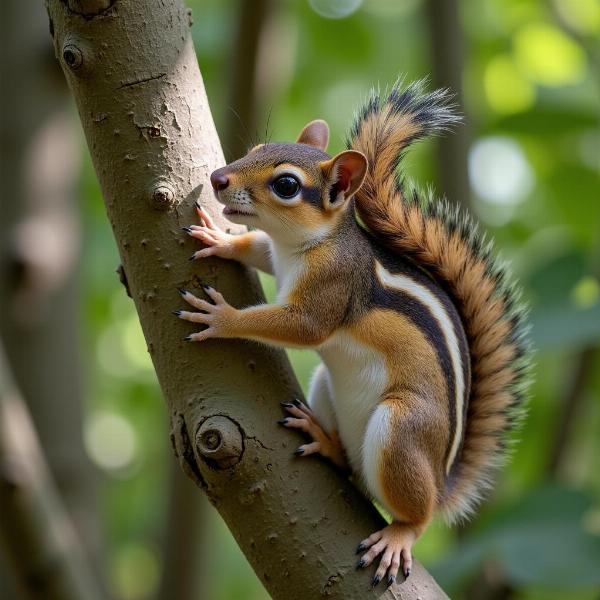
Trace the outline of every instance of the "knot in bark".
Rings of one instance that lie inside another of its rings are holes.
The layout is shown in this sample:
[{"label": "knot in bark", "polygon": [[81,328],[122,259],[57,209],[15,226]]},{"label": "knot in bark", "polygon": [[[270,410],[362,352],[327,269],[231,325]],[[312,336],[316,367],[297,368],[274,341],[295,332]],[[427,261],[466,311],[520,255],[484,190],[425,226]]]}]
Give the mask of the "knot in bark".
[{"label": "knot in bark", "polygon": [[72,70],[76,70],[80,68],[83,64],[83,53],[81,49],[76,45],[72,42],[67,42],[63,47],[62,55],[64,61],[68,67]]},{"label": "knot in bark", "polygon": [[225,469],[233,466],[240,461],[244,450],[244,444],[242,432],[235,422],[224,416],[216,415],[203,421],[196,434],[196,447],[199,453],[210,466],[219,469]]},{"label": "knot in bark", "polygon": [[161,180],[154,182],[151,188],[151,202],[154,208],[161,210],[167,210],[175,206],[175,192],[171,185],[165,181]]}]

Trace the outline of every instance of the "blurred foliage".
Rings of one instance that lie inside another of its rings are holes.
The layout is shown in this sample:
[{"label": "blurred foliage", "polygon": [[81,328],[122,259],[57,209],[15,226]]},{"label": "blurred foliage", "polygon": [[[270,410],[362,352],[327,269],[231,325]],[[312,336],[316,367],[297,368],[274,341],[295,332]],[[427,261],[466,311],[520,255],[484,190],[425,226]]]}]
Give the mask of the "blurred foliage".
[{"label": "blurred foliage", "polygon": [[[415,553],[455,597],[460,597],[484,562],[491,562],[519,598],[597,598],[600,585],[600,471],[592,458],[600,455],[600,363],[596,352],[557,471],[549,473],[549,464],[582,349],[600,344],[600,134],[598,126],[600,1],[594,0],[463,0],[461,10],[466,58],[464,68],[465,115],[473,137],[468,161],[474,210],[523,284],[532,312],[533,337],[539,349],[530,411],[510,465],[502,474],[493,496],[473,523],[457,532],[436,521],[418,543]],[[166,507],[167,469],[174,459],[167,443],[167,418],[132,305],[113,274],[118,259],[90,163],[81,175],[87,233],[82,305],[90,391],[84,440],[91,457],[107,475],[102,507],[108,546],[107,572],[115,597],[130,600],[151,598],[161,572],[160,545]],[[261,44],[262,64],[259,68],[260,132],[238,127],[248,144],[268,138],[293,140],[306,121],[326,117],[332,128],[331,152],[340,150],[354,111],[373,84],[384,86],[402,73],[410,80],[431,72],[429,40],[423,0],[290,0],[274,4]],[[217,126],[237,117],[225,105],[237,6],[232,0],[191,2],[196,18],[192,33]],[[212,551],[207,557],[215,599],[268,597],[220,521],[216,520],[206,534]],[[437,179],[432,142],[423,142],[405,160],[409,175],[421,184]],[[291,357],[304,386],[317,359],[311,352],[293,351]],[[269,295],[274,291],[272,279],[263,277]]]},{"label": "blurred foliage", "polygon": [[445,582],[448,590],[459,588],[461,582],[476,572],[483,560],[492,560],[512,584],[524,588],[542,585],[547,589],[561,594],[564,599],[573,588],[587,589],[600,586],[600,538],[582,528],[582,522],[593,507],[591,499],[583,492],[556,486],[539,486],[518,499],[500,507],[476,524],[476,530],[452,552],[452,561],[446,561],[432,572],[438,579]]}]

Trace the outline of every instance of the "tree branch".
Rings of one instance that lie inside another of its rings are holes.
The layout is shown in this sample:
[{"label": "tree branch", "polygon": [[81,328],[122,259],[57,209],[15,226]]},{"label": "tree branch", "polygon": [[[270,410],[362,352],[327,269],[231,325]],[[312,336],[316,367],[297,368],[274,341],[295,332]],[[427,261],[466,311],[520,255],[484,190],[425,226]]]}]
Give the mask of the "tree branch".
[{"label": "tree branch", "polygon": [[213,597],[212,591],[215,578],[209,570],[207,558],[212,546],[209,523],[213,518],[212,509],[191,482],[181,471],[178,464],[170,456],[170,477],[168,507],[162,552],[164,559],[160,587],[157,596],[158,600],[194,600]]},{"label": "tree branch", "polygon": [[594,367],[599,351],[597,346],[589,346],[584,348],[575,355],[573,371],[570,382],[564,393],[559,410],[560,415],[557,421],[557,428],[550,448],[547,472],[550,477],[556,477],[560,469],[561,463],[564,459],[570,436],[575,420],[582,406],[589,381],[594,372]]},{"label": "tree branch", "polygon": [[[259,45],[267,14],[271,9],[271,0],[239,0],[237,4],[236,41],[230,61],[231,74],[229,78],[229,108],[234,114],[228,114],[222,138],[227,160],[234,160],[245,154],[248,150],[257,135],[257,127],[258,113],[256,86],[257,64]],[[246,135],[241,135],[241,130]]]},{"label": "tree branch", "polygon": [[[220,216],[207,184],[209,173],[224,162],[208,106],[189,31],[192,19],[179,0],[127,2],[116,0],[98,12],[98,0],[47,0],[56,51],[75,98],[135,304],[170,415],[173,446],[184,470],[202,488],[223,517],[252,566],[273,598],[291,600],[331,596],[339,598],[396,597],[442,598],[446,597],[422,567],[416,566],[408,582],[397,585],[394,592],[369,591],[372,574],[354,570],[356,542],[382,526],[381,516],[349,483],[321,460],[299,460],[291,455],[298,442],[293,432],[283,431],[274,424],[281,416],[280,401],[288,401],[299,394],[298,385],[283,353],[248,342],[228,340],[210,341],[199,345],[182,342],[190,327],[171,316],[171,309],[182,306],[177,287],[188,287],[201,294],[201,280],[217,287],[236,307],[263,301],[256,276],[237,264],[207,258],[191,267],[187,259],[194,245],[180,229],[194,220],[193,202],[199,198],[220,224],[232,229]],[[124,82],[143,81],[139,85],[123,87]]]}]

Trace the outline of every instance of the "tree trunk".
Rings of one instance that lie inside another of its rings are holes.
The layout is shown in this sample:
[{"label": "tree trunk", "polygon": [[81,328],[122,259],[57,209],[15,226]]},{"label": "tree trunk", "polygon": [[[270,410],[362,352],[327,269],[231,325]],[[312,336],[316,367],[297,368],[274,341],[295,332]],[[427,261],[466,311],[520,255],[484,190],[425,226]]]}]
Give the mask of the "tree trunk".
[{"label": "tree trunk", "polygon": [[[374,508],[345,479],[320,460],[293,458],[292,452],[299,442],[294,432],[281,430],[275,423],[281,416],[280,401],[288,401],[299,394],[299,387],[282,352],[239,340],[213,340],[203,344],[188,344],[182,340],[192,329],[169,314],[182,306],[177,287],[188,287],[201,295],[201,280],[215,286],[237,307],[263,301],[256,276],[239,265],[215,259],[191,264],[186,260],[195,246],[180,229],[194,220],[193,202],[199,199],[222,225],[228,225],[219,215],[207,182],[211,171],[224,163],[209,109],[190,36],[191,15],[178,0],[127,2],[120,0],[47,0],[56,52],[75,97],[131,291],[171,419],[171,439],[184,471],[203,489],[222,516],[271,596],[288,600],[314,598],[326,595],[341,598],[381,597],[382,590],[370,592],[370,574],[354,571],[356,542],[383,525]],[[382,597],[446,597],[419,564],[408,581]]]},{"label": "tree trunk", "polygon": [[58,494],[45,461],[30,417],[25,404],[16,389],[7,365],[3,348],[0,344],[0,537],[21,598],[55,600],[100,600],[101,594],[84,558],[83,550]]}]

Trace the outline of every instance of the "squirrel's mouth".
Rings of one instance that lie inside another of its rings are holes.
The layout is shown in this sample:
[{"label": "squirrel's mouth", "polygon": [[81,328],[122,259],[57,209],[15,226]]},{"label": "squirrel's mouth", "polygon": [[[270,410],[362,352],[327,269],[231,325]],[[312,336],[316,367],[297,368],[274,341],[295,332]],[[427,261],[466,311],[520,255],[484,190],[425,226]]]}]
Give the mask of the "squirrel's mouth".
[{"label": "squirrel's mouth", "polygon": [[256,216],[256,214],[248,210],[245,210],[240,207],[225,206],[223,210],[223,215],[228,216],[238,215],[241,216]]}]

